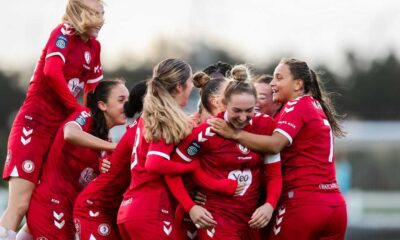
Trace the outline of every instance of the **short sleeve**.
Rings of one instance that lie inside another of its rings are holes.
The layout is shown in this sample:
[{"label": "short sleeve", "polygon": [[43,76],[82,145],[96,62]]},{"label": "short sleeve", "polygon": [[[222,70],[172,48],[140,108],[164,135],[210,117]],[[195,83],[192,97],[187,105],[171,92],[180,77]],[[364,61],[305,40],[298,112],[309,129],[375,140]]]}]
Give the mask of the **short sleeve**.
[{"label": "short sleeve", "polygon": [[301,108],[302,108],[301,102],[297,101],[299,100],[295,100],[287,103],[281,111],[282,111],[279,115],[276,121],[276,127],[274,131],[274,132],[278,132],[282,134],[288,139],[290,144],[292,144],[293,140],[301,129],[302,129],[304,124],[303,118],[304,110],[303,112]]},{"label": "short sleeve", "polygon": [[71,123],[75,124],[83,130],[81,131],[89,132],[91,125],[91,123],[92,119],[90,114],[89,111],[85,110],[80,110],[80,111],[73,113],[69,119],[66,124]]}]

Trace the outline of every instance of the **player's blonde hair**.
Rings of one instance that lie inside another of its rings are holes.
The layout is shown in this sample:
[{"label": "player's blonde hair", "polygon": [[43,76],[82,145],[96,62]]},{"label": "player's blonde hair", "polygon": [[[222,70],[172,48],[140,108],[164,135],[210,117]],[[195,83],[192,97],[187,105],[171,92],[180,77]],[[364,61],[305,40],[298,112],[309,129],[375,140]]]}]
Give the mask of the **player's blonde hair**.
[{"label": "player's blonde hair", "polygon": [[[63,22],[70,24],[79,34],[83,34],[87,32],[90,28],[102,26],[104,24],[104,20],[101,13],[97,13],[96,11],[85,4],[85,0],[68,0],[67,7],[66,5],[66,10],[63,17]],[[105,3],[101,0],[93,0],[102,5]]]},{"label": "player's blonde hair", "polygon": [[182,60],[173,58],[164,60],[155,66],[153,70],[153,77],[148,82],[148,89],[144,99],[144,103],[142,117],[144,121],[144,136],[147,141],[157,141],[161,138],[165,139],[166,143],[171,144],[169,143],[177,144],[190,133],[191,127],[189,118],[177,103],[174,98],[177,86],[181,85],[184,90],[187,86],[187,81],[192,73],[191,67],[185,62]]}]

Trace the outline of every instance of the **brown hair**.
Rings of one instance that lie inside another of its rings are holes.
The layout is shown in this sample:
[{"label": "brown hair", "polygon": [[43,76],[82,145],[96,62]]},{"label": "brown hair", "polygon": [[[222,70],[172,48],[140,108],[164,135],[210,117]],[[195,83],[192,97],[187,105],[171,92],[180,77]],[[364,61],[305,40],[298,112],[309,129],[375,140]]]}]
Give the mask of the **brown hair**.
[{"label": "brown hair", "polygon": [[224,83],[228,81],[227,79],[221,76],[216,78],[212,78],[207,74],[203,72],[197,72],[193,77],[193,82],[195,87],[200,88],[201,103],[207,111],[207,112],[211,114],[212,112],[210,100],[210,97],[214,96],[220,91],[223,84]]},{"label": "brown hair", "polygon": [[224,92],[224,101],[227,102],[229,101],[231,96],[235,94],[246,93],[253,95],[256,100],[257,98],[257,94],[256,90],[254,86],[249,80],[251,78],[251,74],[250,71],[247,66],[243,65],[238,65],[234,66],[230,72],[230,76],[231,81],[228,84]]},{"label": "brown hair", "polygon": [[108,140],[109,131],[104,113],[98,106],[98,102],[101,101],[107,103],[111,92],[113,88],[120,84],[125,85],[125,81],[121,79],[108,79],[102,81],[97,85],[95,89],[87,94],[87,107],[90,108],[91,114],[93,118],[92,131],[93,135],[104,140]]},{"label": "brown hair", "polygon": [[294,79],[301,79],[304,84],[304,93],[309,94],[319,102],[331,126],[333,132],[335,136],[340,137],[345,136],[345,132],[342,128],[338,119],[340,117],[337,113],[332,103],[328,93],[325,92],[323,85],[315,71],[314,71],[308,66],[306,62],[296,59],[292,58],[288,59],[284,58],[279,62],[288,65],[290,71]]},{"label": "brown hair", "polygon": [[258,76],[253,79],[253,83],[262,83],[267,84],[269,85],[273,79],[274,78],[270,75],[266,74],[263,74]]}]

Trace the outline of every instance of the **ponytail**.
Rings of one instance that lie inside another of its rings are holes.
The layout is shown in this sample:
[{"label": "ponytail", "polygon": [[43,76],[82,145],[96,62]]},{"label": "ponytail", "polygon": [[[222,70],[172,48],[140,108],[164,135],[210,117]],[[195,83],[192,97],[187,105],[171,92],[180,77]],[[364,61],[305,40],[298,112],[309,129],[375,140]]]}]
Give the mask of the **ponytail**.
[{"label": "ponytail", "polygon": [[280,63],[288,65],[291,73],[294,79],[298,79],[303,80],[304,86],[304,93],[309,94],[315,99],[319,102],[330,124],[333,132],[336,137],[344,137],[346,133],[342,128],[338,120],[341,116],[337,114],[329,96],[324,90],[319,78],[317,74],[310,68],[308,66],[306,62],[295,59],[282,59]]},{"label": "ponytail", "polygon": [[153,78],[147,83],[147,92],[144,99],[143,112],[142,117],[144,121],[144,127],[145,129],[144,136],[147,141],[157,141],[163,138],[167,144],[177,144],[190,133],[191,129],[190,122],[188,117],[177,103],[173,97],[176,93],[175,89],[180,84],[184,90],[187,86],[186,83],[190,77],[192,72],[190,66],[185,62],[179,59],[166,59],[158,64],[153,71]]},{"label": "ponytail", "polygon": [[313,98],[314,98],[319,101],[320,104],[330,124],[331,128],[333,132],[336,137],[343,137],[347,134],[346,133],[342,128],[342,127],[337,119],[341,117],[336,111],[332,103],[330,98],[321,85],[320,82],[318,75],[316,74],[314,70],[310,69],[312,83],[310,88],[310,92]]},{"label": "ponytail", "polygon": [[129,94],[129,98],[128,102],[124,105],[124,110],[125,114],[128,118],[132,118],[136,114],[141,112],[143,108],[143,100],[145,93],[146,95],[147,87],[147,81],[143,80],[133,86]]}]

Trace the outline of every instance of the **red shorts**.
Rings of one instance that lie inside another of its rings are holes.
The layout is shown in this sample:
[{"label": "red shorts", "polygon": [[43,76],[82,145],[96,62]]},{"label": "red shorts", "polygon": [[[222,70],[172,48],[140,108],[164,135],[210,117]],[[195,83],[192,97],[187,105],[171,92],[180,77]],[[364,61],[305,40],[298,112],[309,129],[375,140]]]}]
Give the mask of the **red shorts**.
[{"label": "red shorts", "polygon": [[[275,240],[282,239],[310,240],[308,239],[340,240],[344,239],[347,225],[347,215],[346,206],[340,193],[331,193],[311,192],[305,193],[295,192],[294,198],[283,201],[277,209],[269,225],[269,239]],[[299,196],[299,200],[295,198]]]},{"label": "red shorts", "polygon": [[53,140],[57,130],[57,128],[52,129],[43,127],[37,122],[27,120],[22,124],[14,124],[11,130],[8,141],[7,159],[6,160],[3,172],[3,179],[7,180],[11,177],[19,177],[29,181],[35,184],[37,184],[40,174],[41,167]]},{"label": "red shorts", "polygon": [[72,217],[72,210],[69,210],[68,206],[54,199],[49,198],[48,203],[34,197],[33,195],[27,214],[27,223],[33,238],[34,239],[49,239],[67,240],[74,239],[75,229]]},{"label": "red shorts", "polygon": [[182,206],[183,205],[178,205],[176,209],[175,216],[176,235],[176,239],[179,240],[198,240],[198,234],[197,229],[190,218],[189,214],[185,212],[185,211]]},{"label": "red shorts", "polygon": [[74,221],[76,233],[76,239],[83,240],[90,240],[94,239],[101,240],[117,240],[121,239],[115,219],[111,220],[104,220],[97,222],[92,219],[75,216]]},{"label": "red shorts", "polygon": [[200,240],[259,240],[259,233],[258,229],[253,229],[249,227],[248,229],[237,229],[230,227],[225,228],[216,224],[215,228],[209,229],[199,229],[198,232],[198,236]]},{"label": "red shorts", "polygon": [[159,219],[137,219],[129,221],[120,223],[119,222],[118,226],[122,239],[126,240],[130,239],[141,240],[176,240],[175,234],[176,230],[174,228],[174,224],[169,221],[163,221]]}]

